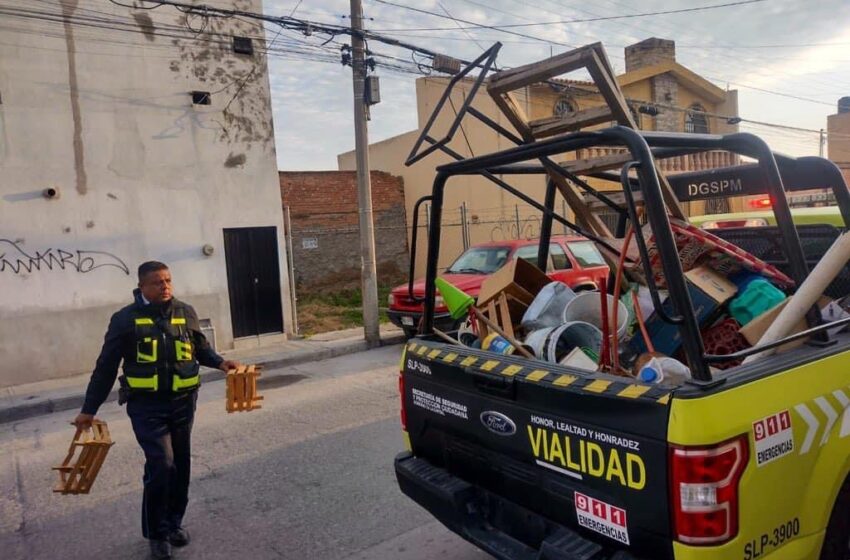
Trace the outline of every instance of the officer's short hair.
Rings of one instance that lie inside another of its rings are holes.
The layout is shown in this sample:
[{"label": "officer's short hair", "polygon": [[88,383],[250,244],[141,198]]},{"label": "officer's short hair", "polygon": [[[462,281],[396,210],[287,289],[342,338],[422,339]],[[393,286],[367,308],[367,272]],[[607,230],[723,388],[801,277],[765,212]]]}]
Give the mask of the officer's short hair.
[{"label": "officer's short hair", "polygon": [[148,261],[141,264],[138,268],[138,279],[140,284],[146,276],[150,273],[162,270],[168,270],[168,266],[162,262],[156,261]]}]

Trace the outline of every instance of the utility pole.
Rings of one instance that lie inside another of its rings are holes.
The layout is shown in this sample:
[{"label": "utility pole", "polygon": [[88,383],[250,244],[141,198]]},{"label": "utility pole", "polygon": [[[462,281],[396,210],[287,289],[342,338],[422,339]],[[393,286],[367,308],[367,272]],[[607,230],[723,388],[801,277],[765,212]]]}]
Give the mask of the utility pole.
[{"label": "utility pole", "polygon": [[821,128],[819,134],[819,155],[820,157],[824,157],[824,148],[826,140],[824,132],[824,129]]},{"label": "utility pole", "polygon": [[368,146],[367,105],[365,99],[366,66],[365,61],[365,42],[363,37],[362,10],[361,0],[350,0],[351,19],[352,61],[356,163],[356,175],[358,191],[359,219],[362,271],[361,270],[362,307],[365,339],[368,347],[377,347],[380,343],[374,231]]}]

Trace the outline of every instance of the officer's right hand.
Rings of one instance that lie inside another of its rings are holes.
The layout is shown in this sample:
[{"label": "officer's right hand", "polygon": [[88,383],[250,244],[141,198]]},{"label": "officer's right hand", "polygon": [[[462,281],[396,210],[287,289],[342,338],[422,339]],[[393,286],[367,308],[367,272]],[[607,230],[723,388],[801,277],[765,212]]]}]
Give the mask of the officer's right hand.
[{"label": "officer's right hand", "polygon": [[79,429],[87,430],[91,428],[94,419],[94,415],[91,414],[79,413],[72,423]]}]

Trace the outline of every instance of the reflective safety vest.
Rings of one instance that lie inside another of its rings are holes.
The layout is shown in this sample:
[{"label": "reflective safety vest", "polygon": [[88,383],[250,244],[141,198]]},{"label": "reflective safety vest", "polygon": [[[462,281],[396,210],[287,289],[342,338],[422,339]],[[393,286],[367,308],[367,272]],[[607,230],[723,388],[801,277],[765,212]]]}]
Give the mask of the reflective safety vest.
[{"label": "reflective safety vest", "polygon": [[123,368],[126,385],[134,392],[150,392],[163,391],[180,392],[194,389],[199,386],[199,362],[195,359],[192,339],[182,307],[173,306],[170,317],[159,316],[155,318],[144,314],[140,311],[133,312],[135,355],[125,356]]}]

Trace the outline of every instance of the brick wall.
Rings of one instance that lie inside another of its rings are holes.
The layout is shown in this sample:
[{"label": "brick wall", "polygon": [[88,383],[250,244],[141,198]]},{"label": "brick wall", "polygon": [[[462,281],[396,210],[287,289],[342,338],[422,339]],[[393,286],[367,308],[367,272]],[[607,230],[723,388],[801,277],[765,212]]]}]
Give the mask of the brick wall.
[{"label": "brick wall", "polygon": [[675,42],[671,40],[667,40],[658,38],[650,38],[643,41],[625,47],[625,56],[626,72],[630,72],[646,66],[650,66],[667,61],[675,61]]},{"label": "brick wall", "polygon": [[[361,266],[359,232],[359,220],[355,171],[328,171],[306,172],[279,172],[283,207],[289,207],[291,223],[295,283],[302,290],[327,290],[359,287]],[[403,279],[409,266],[403,179],[381,171],[372,171],[371,177],[377,265],[379,282],[393,283]]]},{"label": "brick wall", "polygon": [[654,130],[671,132],[682,131],[683,127],[683,116],[681,112],[666,107],[669,106],[678,106],[678,83],[675,77],[669,73],[664,73],[651,78],[652,101],[660,105],[659,113],[654,118]]}]

